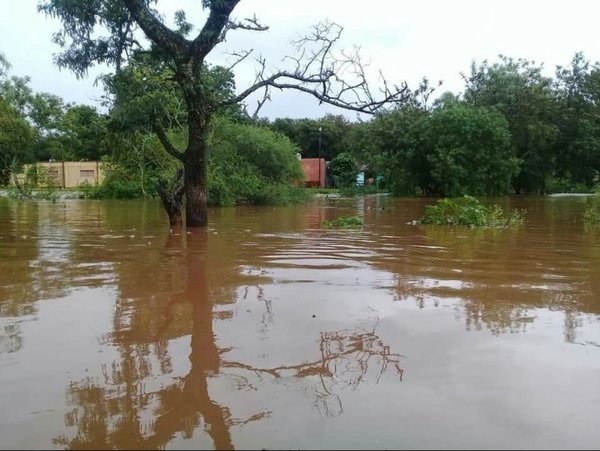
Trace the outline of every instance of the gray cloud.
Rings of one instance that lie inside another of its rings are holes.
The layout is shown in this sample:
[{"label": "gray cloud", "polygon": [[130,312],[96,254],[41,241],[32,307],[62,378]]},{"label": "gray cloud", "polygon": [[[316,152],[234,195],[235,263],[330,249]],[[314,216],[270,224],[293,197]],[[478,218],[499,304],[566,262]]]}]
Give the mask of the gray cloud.
[{"label": "gray cloud", "polygon": [[[239,17],[257,16],[271,28],[266,34],[236,30],[211,58],[211,62],[224,62],[228,51],[245,48],[254,48],[266,57],[272,66],[278,66],[287,51],[289,41],[318,21],[328,18],[344,26],[344,45],[361,44],[363,54],[371,59],[373,68],[381,68],[391,81],[405,81],[414,86],[424,75],[433,81],[444,80],[444,89],[456,92],[463,88],[459,73],[468,70],[472,60],[495,60],[498,54],[543,61],[549,76],[557,64],[567,65],[576,51],[582,51],[593,61],[600,60],[600,29],[596,24],[600,11],[600,3],[582,0],[560,1],[530,1],[424,0],[414,1],[380,0],[368,3],[351,0],[304,0],[300,2],[273,0],[242,0],[234,14]],[[4,13],[0,18],[0,28],[3,37],[0,48],[12,65],[11,75],[31,75],[34,90],[54,93],[71,102],[96,103],[102,94],[101,86],[93,86],[94,78],[106,68],[93,68],[86,79],[78,80],[68,71],[60,71],[53,65],[52,54],[60,51],[51,41],[52,33],[59,29],[61,23],[36,12],[37,0],[4,1]],[[262,110],[266,117],[318,117],[327,112],[340,112],[334,108],[319,106],[317,102],[305,96],[292,93],[275,93],[273,101]],[[193,23],[202,24],[203,15],[199,0],[163,0],[158,2],[159,8],[169,20],[176,9],[185,9]],[[240,90],[253,79],[253,67],[247,63],[236,72],[236,81]]]}]

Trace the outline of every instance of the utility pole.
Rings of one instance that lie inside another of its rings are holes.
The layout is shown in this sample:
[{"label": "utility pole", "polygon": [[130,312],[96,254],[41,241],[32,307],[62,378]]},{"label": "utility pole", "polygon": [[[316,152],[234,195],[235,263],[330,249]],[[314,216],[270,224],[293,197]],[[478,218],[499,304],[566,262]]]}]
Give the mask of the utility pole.
[{"label": "utility pole", "polygon": [[[322,175],[321,168],[321,142],[322,128],[320,125],[319,130],[319,150],[318,157],[319,167],[319,187],[321,187],[321,173]],[[322,187],[324,187],[324,182],[323,185]]]}]

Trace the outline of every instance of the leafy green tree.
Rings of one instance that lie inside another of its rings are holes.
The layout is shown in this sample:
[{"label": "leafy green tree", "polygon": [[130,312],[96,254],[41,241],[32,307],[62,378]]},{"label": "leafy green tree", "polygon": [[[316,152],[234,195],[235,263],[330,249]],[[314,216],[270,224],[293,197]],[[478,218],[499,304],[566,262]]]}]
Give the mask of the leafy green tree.
[{"label": "leafy green tree", "polygon": [[546,181],[553,173],[555,168],[554,147],[558,133],[555,121],[557,103],[552,88],[552,80],[542,75],[543,67],[531,61],[500,56],[500,62],[492,64],[485,61],[480,65],[473,63],[469,76],[463,75],[466,84],[464,98],[467,103],[476,107],[490,107],[496,109],[506,118],[511,136],[511,141],[516,155],[522,162],[520,171],[515,175],[512,183],[516,192],[545,193]]},{"label": "leafy green tree", "polygon": [[98,113],[95,107],[86,105],[71,105],[65,112],[60,124],[63,135],[63,140],[68,147],[73,158],[79,160],[85,160],[98,161],[103,156],[108,154],[107,141],[107,121],[106,117]]},{"label": "leafy green tree", "polygon": [[208,173],[210,203],[216,205],[232,205],[242,203],[260,204],[269,203],[279,203],[280,197],[290,193],[289,189],[293,181],[302,179],[303,174],[295,154],[300,150],[287,136],[274,132],[270,128],[237,123],[228,118],[218,118],[214,119],[209,141],[210,154]]},{"label": "leafy green tree", "polygon": [[107,198],[126,198],[151,197],[155,195],[155,187],[158,182],[166,178],[172,177],[177,171],[177,166],[165,152],[162,146],[154,134],[137,131],[124,134],[109,134],[107,140],[107,144],[112,150],[110,156],[101,157],[105,169],[106,177],[102,186],[89,190],[88,197]]},{"label": "leafy green tree", "polygon": [[32,90],[29,85],[30,81],[30,76],[23,77],[13,76],[0,81],[0,96],[13,108],[23,117],[27,117],[31,113],[33,98],[34,96]]},{"label": "leafy green tree", "polygon": [[10,180],[10,176],[13,168],[17,167],[30,158],[29,152],[33,143],[33,131],[25,119],[19,115],[17,111],[4,100],[0,97],[0,185],[7,185]]},{"label": "leafy green tree", "polygon": [[[266,62],[261,59],[258,75],[254,84],[236,95],[221,97],[221,92],[214,89],[213,67],[206,62],[206,58],[231,30],[263,31],[267,29],[254,18],[239,21],[230,17],[239,0],[202,0],[201,5],[209,11],[206,21],[193,38],[187,38],[195,28],[188,22],[183,11],[178,11],[175,17],[176,29],[168,28],[150,2],[143,0],[101,0],[93,2],[77,2],[61,0],[47,0],[39,6],[40,11],[60,19],[64,29],[55,36],[55,41],[66,49],[57,59],[58,65],[72,69],[81,77],[89,67],[97,62],[114,64],[118,73],[131,51],[144,49],[135,34],[139,26],[152,45],[151,49],[163,64],[173,71],[173,80],[181,91],[184,107],[187,139],[183,149],[174,146],[160,121],[153,123],[153,128],[166,150],[183,163],[186,213],[186,225],[191,226],[207,226],[207,200],[208,137],[212,117],[233,105],[241,103],[255,92],[263,92],[263,98],[258,102],[259,108],[269,97],[270,89],[293,89],[312,95],[322,102],[357,111],[372,113],[388,104],[404,101],[407,89],[405,85],[388,89],[388,83],[381,99],[371,96],[359,55],[335,57],[333,51],[341,33],[341,27],[331,22],[317,25],[310,37],[300,41],[298,48],[299,56],[293,59],[295,68],[268,72]],[[355,76],[356,80],[346,81],[341,78],[341,69]],[[246,58],[248,53],[240,54],[238,62]]]},{"label": "leafy green tree", "polygon": [[591,186],[596,182],[600,169],[600,67],[598,63],[591,65],[581,53],[576,53],[569,67],[558,67],[556,73],[556,82],[555,86],[559,102],[559,110],[557,116],[557,121],[559,133],[555,148],[556,160],[556,175],[561,178],[567,179],[573,182]]},{"label": "leafy green tree", "polygon": [[37,160],[48,160],[52,159],[61,160],[69,160],[73,158],[70,148],[64,139],[63,120],[66,107],[60,97],[47,93],[36,93],[31,96],[30,104],[28,110],[28,118],[34,127],[36,136],[34,148],[34,153]]},{"label": "leafy green tree", "polygon": [[33,152],[36,160],[47,160],[51,158],[64,159],[68,158],[68,149],[65,149],[64,144],[61,139],[61,122],[65,107],[60,97],[47,93],[34,93],[29,85],[31,80],[28,76],[22,77],[13,76],[0,82],[0,96],[18,112],[33,127],[34,137]]},{"label": "leafy green tree", "polygon": [[329,166],[329,170],[333,176],[337,187],[344,188],[354,186],[358,172],[358,167],[355,159],[350,153],[344,152],[335,157],[331,162]]},{"label": "leafy green tree", "polygon": [[500,195],[510,191],[512,177],[518,172],[519,160],[514,157],[508,123],[500,113],[492,109],[480,107],[473,107],[466,104],[457,103],[435,110],[424,124],[423,131],[425,139],[419,152],[424,152],[430,165],[431,179],[429,186],[422,186],[425,192],[446,196],[475,195]]},{"label": "leafy green tree", "polygon": [[312,119],[306,118],[302,119],[280,118],[274,120],[269,126],[274,130],[284,134],[300,147],[303,158],[318,158],[319,156],[329,161],[339,154],[350,150],[351,142],[349,139],[351,124],[347,119],[340,115],[333,115],[329,114],[319,119]]},{"label": "leafy green tree", "polygon": [[425,153],[421,151],[423,147],[422,123],[427,119],[428,113],[422,108],[412,105],[406,105],[393,111],[377,115],[367,126],[363,140],[363,152],[359,158],[378,174],[383,175],[386,187],[395,195],[412,195],[421,191],[420,186],[428,186],[430,178],[430,165]]},{"label": "leafy green tree", "polygon": [[440,86],[441,82],[435,87],[431,86],[428,79],[424,78],[416,89],[412,90],[404,104],[390,111],[386,111],[376,114],[373,120],[366,122],[359,122],[352,125],[350,132],[349,147],[359,163],[366,166],[372,177],[383,176],[383,182],[379,186],[384,187],[396,195],[408,195],[421,194],[426,191],[421,188],[430,185],[430,164],[424,151],[423,139],[424,135],[423,123],[429,116],[431,110],[430,99],[432,93]]},{"label": "leafy green tree", "polygon": [[65,105],[61,97],[48,93],[34,93],[29,85],[30,77],[13,77],[0,82],[0,96],[32,125],[35,137],[33,152],[37,160],[47,160],[51,159],[64,160],[74,159],[97,160],[108,151],[105,145],[106,139],[106,118],[98,113],[95,107],[84,105]]}]

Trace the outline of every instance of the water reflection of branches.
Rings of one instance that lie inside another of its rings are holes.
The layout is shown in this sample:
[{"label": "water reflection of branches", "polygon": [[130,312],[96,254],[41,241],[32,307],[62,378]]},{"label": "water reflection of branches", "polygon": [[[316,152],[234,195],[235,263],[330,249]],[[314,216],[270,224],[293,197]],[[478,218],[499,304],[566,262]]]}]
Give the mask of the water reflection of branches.
[{"label": "water reflection of branches", "polygon": [[[273,320],[272,304],[265,293],[265,286],[259,283],[246,285],[235,294],[239,281],[225,289],[232,295],[222,304],[220,294],[209,288],[212,279],[207,273],[215,270],[214,260],[208,260],[207,234],[187,235],[185,243],[170,236],[167,241],[167,252],[173,258],[161,261],[162,270],[151,283],[142,269],[124,268],[113,320],[113,331],[101,338],[105,342],[118,344],[119,359],[102,367],[103,377],[98,380],[91,378],[71,383],[67,389],[67,400],[74,407],[65,417],[66,425],[75,429],[70,436],[64,435],[55,439],[54,444],[70,448],[163,448],[177,436],[189,438],[201,427],[218,449],[233,449],[231,428],[262,420],[272,413],[265,408],[234,417],[230,408],[217,402],[209,390],[210,380],[229,380],[236,390],[252,392],[261,390],[262,375],[268,375],[294,383],[303,379],[316,407],[324,416],[336,416],[343,413],[340,391],[349,387],[356,390],[371,372],[377,382],[392,366],[401,380],[400,355],[391,353],[375,333],[375,326],[366,329],[322,332],[319,342],[319,359],[294,365],[262,369],[246,363],[225,360],[231,348],[219,346],[213,328],[215,322],[227,316],[221,307],[244,296],[254,297],[265,305],[262,322],[265,329]],[[185,336],[190,336],[190,369],[184,376],[173,379],[169,344]],[[212,274],[218,286],[223,286],[222,280]],[[185,249],[182,253],[170,253],[173,248]],[[171,283],[171,274],[180,274]],[[165,286],[170,290],[165,297]]]},{"label": "water reflection of branches", "polygon": [[373,361],[376,361],[375,379],[377,384],[390,366],[394,368],[397,376],[401,382],[404,371],[400,364],[401,354],[391,353],[389,346],[385,345],[375,333],[376,325],[369,331],[352,331],[346,330],[321,333],[319,346],[320,352],[320,358],[310,362],[305,362],[295,365],[286,365],[270,368],[259,368],[239,362],[223,361],[222,367],[248,370],[258,375],[269,375],[276,379],[292,378],[297,379],[316,379],[313,389],[314,393],[314,404],[322,414],[328,417],[340,416],[343,412],[343,405],[337,389],[343,390],[347,388],[357,390],[361,383],[365,382],[369,369],[373,370]]},{"label": "water reflection of branches", "polygon": [[19,325],[20,324],[14,323],[3,326],[3,332],[0,332],[0,353],[4,352],[9,353],[18,351],[22,347],[23,339]]},{"label": "water reflection of branches", "polygon": [[[256,288],[257,292],[256,296],[256,300],[262,303],[264,303],[265,309],[264,313],[262,314],[261,321],[262,326],[260,330],[260,334],[264,337],[268,335],[269,325],[273,323],[272,300],[266,297],[264,293],[264,287],[261,285],[254,285],[253,288]],[[249,296],[251,285],[246,285],[243,292],[242,299],[247,301]]]}]

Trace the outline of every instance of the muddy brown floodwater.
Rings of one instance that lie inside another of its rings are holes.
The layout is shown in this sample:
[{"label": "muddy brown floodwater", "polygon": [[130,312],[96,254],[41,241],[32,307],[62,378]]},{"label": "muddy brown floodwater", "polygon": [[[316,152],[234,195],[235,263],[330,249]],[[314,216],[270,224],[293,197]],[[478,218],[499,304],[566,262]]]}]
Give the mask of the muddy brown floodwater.
[{"label": "muddy brown floodwater", "polygon": [[[527,223],[518,230],[488,230],[412,225],[430,201],[376,196],[349,200],[318,200],[305,206],[212,209],[208,230],[182,235],[168,234],[165,215],[157,201],[67,201],[55,203],[0,200],[0,447],[5,449],[246,448],[598,448],[600,441],[600,232],[582,225],[583,199],[573,197],[503,199],[503,206],[527,208]],[[365,216],[362,230],[340,231],[320,229],[320,221],[348,214]]]}]

